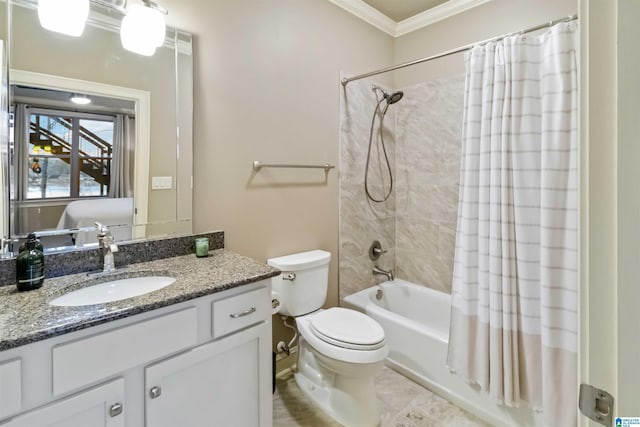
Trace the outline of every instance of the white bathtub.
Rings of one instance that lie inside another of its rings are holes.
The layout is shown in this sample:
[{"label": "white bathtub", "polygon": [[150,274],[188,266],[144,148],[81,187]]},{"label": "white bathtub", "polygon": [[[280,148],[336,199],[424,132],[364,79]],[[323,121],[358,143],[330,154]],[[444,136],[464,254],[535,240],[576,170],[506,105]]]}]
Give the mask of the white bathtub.
[{"label": "white bathtub", "polygon": [[[494,425],[507,427],[520,426],[543,426],[541,415],[528,408],[510,408],[496,404],[487,396],[481,393],[455,375],[451,374],[446,365],[451,299],[450,295],[402,280],[397,279],[364,290],[344,298],[343,305],[363,312],[378,321],[385,331],[386,337],[390,352],[386,363],[394,369],[457,405]],[[375,293],[382,290],[382,298],[378,300]]]}]

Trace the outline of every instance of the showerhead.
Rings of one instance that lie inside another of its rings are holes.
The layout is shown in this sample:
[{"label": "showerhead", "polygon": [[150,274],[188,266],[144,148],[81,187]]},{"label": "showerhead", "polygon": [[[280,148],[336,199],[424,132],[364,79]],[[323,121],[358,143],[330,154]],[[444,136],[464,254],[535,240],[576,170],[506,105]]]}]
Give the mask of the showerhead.
[{"label": "showerhead", "polygon": [[384,97],[386,100],[388,105],[394,104],[401,100],[403,96],[404,95],[402,91],[398,91],[391,94],[384,93]]},{"label": "showerhead", "polygon": [[394,104],[401,100],[403,96],[404,95],[402,91],[400,91],[394,92],[390,94],[380,87],[376,85],[373,85],[372,88],[373,91],[380,91],[384,100],[386,100],[388,106],[389,105]]}]

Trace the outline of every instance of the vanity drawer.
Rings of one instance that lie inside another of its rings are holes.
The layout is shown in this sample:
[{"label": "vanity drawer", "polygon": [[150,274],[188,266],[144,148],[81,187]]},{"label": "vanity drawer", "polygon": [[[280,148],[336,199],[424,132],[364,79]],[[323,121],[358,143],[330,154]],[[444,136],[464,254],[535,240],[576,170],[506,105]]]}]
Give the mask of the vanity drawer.
[{"label": "vanity drawer", "polygon": [[0,363],[0,419],[8,415],[19,412],[22,407],[21,374],[21,366],[22,364],[20,359],[16,359]]},{"label": "vanity drawer", "polygon": [[197,341],[197,309],[193,307],[103,333],[53,347],[53,394],[57,395],[103,379],[122,371],[195,345]]},{"label": "vanity drawer", "polygon": [[215,301],[212,304],[213,337],[217,338],[268,319],[270,315],[270,296],[268,288],[264,287],[246,293]]}]

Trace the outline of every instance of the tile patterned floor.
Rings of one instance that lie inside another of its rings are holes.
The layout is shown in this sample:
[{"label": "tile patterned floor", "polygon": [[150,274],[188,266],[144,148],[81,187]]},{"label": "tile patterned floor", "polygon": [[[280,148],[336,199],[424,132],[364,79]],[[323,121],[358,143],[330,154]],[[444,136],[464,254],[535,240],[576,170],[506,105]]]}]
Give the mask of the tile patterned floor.
[{"label": "tile patterned floor", "polygon": [[[468,427],[488,427],[489,425],[387,367],[384,367],[382,371],[376,378],[376,387],[381,415],[381,427],[438,427],[445,426]],[[297,386],[292,375],[277,381],[273,402],[274,427],[342,427],[339,423],[335,422],[318,409],[314,407]]]}]

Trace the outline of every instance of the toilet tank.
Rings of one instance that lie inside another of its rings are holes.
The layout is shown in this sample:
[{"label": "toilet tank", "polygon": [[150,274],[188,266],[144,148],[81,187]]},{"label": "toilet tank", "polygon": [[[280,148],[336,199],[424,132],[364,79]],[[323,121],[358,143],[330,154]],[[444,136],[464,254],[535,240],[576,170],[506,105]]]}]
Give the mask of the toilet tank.
[{"label": "toilet tank", "polygon": [[281,305],[279,314],[289,316],[300,316],[314,311],[322,307],[327,297],[329,263],[332,255],[328,252],[320,249],[268,259],[266,263],[283,271],[279,276],[272,278],[272,290],[278,294]]}]

